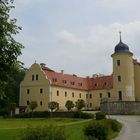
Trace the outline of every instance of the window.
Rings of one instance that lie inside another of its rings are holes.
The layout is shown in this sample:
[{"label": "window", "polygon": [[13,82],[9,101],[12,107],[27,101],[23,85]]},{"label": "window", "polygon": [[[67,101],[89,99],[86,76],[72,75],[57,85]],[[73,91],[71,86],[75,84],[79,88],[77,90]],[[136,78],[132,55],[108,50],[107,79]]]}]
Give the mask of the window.
[{"label": "window", "polygon": [[71,82],[72,85],[76,84],[74,83],[76,82]]},{"label": "window", "polygon": [[88,99],[88,94],[86,94],[86,98]]},{"label": "window", "polygon": [[94,86],[97,87],[97,83],[95,83]]},{"label": "window", "polygon": [[40,102],[40,106],[44,105],[43,104],[41,100]]},{"label": "window", "polygon": [[31,93],[30,92],[29,88],[28,90],[27,88],[27,94]]},{"label": "window", "polygon": [[63,80],[63,83],[66,84],[68,82],[65,80]]},{"label": "window", "polygon": [[74,91],[72,94],[72,97],[74,97]]},{"label": "window", "polygon": [[118,82],[121,82],[121,76],[120,75],[116,78],[118,78]]},{"label": "window", "polygon": [[77,84],[80,86],[82,86],[82,83]]},{"label": "window", "polygon": [[100,93],[100,98],[102,98],[102,93]]},{"label": "window", "polygon": [[32,75],[32,81],[36,80],[34,79],[34,75]]},{"label": "window", "polygon": [[122,100],[122,91],[118,91],[118,96],[119,100]]},{"label": "window", "polygon": [[79,95],[79,98],[81,98],[81,92]]},{"label": "window", "polygon": [[90,100],[92,98],[92,94],[90,94],[89,96]]},{"label": "window", "polygon": [[109,91],[107,94],[108,98],[112,97],[111,96],[111,93]]},{"label": "window", "polygon": [[65,97],[67,97],[67,92],[65,92]]},{"label": "window", "polygon": [[29,103],[31,102],[27,101],[27,105],[31,104]]},{"label": "window", "polygon": [[57,82],[57,78],[53,78],[52,80],[53,82]]},{"label": "window", "polygon": [[120,66],[120,60],[117,60],[117,66]]},{"label": "window", "polygon": [[43,89],[41,87],[40,92],[41,93],[43,93]]},{"label": "window", "polygon": [[38,80],[38,74],[36,74],[36,80]]},{"label": "window", "polygon": [[108,82],[104,82],[104,85],[107,86],[108,84]]},{"label": "window", "polygon": [[57,90],[57,96],[59,96],[59,90]]},{"label": "window", "polygon": [[92,103],[90,103],[90,107],[92,107]]}]

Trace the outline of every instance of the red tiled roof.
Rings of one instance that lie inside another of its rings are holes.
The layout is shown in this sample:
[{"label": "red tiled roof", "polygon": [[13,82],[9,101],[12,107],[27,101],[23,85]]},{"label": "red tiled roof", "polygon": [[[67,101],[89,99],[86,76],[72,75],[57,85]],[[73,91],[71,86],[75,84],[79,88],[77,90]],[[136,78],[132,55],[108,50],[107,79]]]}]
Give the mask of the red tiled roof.
[{"label": "red tiled roof", "polygon": [[76,75],[72,75],[60,73],[54,71],[46,67],[42,67],[42,69],[45,73],[50,81],[51,81],[51,85],[59,86],[69,88],[85,90],[100,89],[109,89],[113,87],[113,79],[112,75],[110,76],[105,76],[93,78],[87,78],[77,77]]},{"label": "red tiled roof", "polygon": [[140,65],[140,62],[137,61],[137,59],[133,59],[133,64],[135,65],[139,64],[137,65]]}]

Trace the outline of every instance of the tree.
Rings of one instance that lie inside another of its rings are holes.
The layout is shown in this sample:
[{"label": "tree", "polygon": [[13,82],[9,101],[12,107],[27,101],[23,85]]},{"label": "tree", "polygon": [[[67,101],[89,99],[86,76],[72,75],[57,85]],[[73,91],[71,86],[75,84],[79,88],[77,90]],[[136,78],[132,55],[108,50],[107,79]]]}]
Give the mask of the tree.
[{"label": "tree", "polygon": [[73,107],[74,107],[74,105],[73,101],[69,100],[67,100],[65,106],[69,112]]},{"label": "tree", "polygon": [[33,112],[35,108],[37,108],[38,105],[36,101],[31,101],[29,105],[29,107],[32,111],[32,118],[33,116]]},{"label": "tree", "polygon": [[77,105],[75,105],[78,110],[81,110],[84,106],[85,108],[85,101],[82,99],[78,99],[75,104]]},{"label": "tree", "polygon": [[7,85],[8,79],[9,81],[9,76],[11,72],[17,63],[19,63],[19,61],[17,59],[18,56],[21,55],[21,49],[24,48],[23,45],[18,42],[14,39],[15,35],[17,35],[21,29],[21,27],[17,26],[16,23],[17,20],[15,19],[11,19],[10,16],[10,10],[14,8],[13,4],[13,0],[0,0],[0,99],[6,98],[5,97],[5,90]]},{"label": "tree", "polygon": [[59,107],[59,103],[55,102],[56,101],[52,101],[49,103],[49,107],[51,110],[52,113],[53,111],[53,110],[58,108]]},{"label": "tree", "polygon": [[10,112],[11,117],[13,117],[14,113],[15,115],[16,103],[13,102],[12,104],[11,102],[9,106]]}]

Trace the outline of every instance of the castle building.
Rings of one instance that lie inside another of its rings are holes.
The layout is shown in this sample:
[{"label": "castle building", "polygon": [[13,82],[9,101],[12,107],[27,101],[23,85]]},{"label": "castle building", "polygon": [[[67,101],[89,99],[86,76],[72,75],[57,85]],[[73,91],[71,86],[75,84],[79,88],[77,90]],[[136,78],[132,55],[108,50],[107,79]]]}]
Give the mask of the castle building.
[{"label": "castle building", "polygon": [[23,80],[20,85],[20,96],[19,103],[20,107],[28,107],[31,101],[36,101],[38,104],[37,111],[43,111],[48,110],[48,102],[55,101],[59,103],[59,109],[65,110],[65,104],[67,100],[71,100],[75,103],[78,99],[82,99],[85,101],[86,105],[85,109],[96,109],[100,108],[100,104],[101,100],[118,101],[140,101],[140,85],[139,87],[140,79],[140,64],[137,60],[133,59],[133,53],[129,51],[129,47],[121,41],[121,34],[120,36],[120,42],[115,46],[114,53],[111,55],[113,64],[113,72],[110,76],[94,75],[91,77],[87,77],[85,78],[74,75],[65,74],[64,71],[59,72],[55,72],[55,71],[45,66],[44,62],[40,64],[34,63],[27,72]]}]

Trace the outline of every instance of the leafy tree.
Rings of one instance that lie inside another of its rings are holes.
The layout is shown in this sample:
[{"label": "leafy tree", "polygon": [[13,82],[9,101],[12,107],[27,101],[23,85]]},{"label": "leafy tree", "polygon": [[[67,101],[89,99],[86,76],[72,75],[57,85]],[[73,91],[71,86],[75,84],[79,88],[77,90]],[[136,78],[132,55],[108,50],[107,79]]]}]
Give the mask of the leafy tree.
[{"label": "leafy tree", "polygon": [[78,110],[81,110],[84,106],[85,108],[85,101],[82,99],[78,99],[75,104],[77,105],[75,105]]},{"label": "leafy tree", "polygon": [[19,63],[17,59],[18,56],[21,55],[21,50],[23,47],[23,45],[18,42],[14,39],[14,36],[18,34],[21,29],[21,27],[17,26],[16,23],[17,20],[15,19],[11,19],[10,16],[10,10],[14,8],[13,4],[13,0],[0,0],[0,99],[4,99],[5,97],[5,90],[8,83],[9,77],[9,76],[11,73],[16,64]]},{"label": "leafy tree", "polygon": [[11,102],[9,106],[11,118],[13,115],[14,113],[15,115],[16,103],[13,102],[12,104]]},{"label": "leafy tree", "polygon": [[29,105],[29,107],[32,111],[32,118],[33,116],[33,112],[35,108],[37,108],[38,105],[36,101],[31,101]]},{"label": "leafy tree", "polygon": [[16,66],[11,72],[11,75],[10,73],[9,78],[7,82],[6,87],[4,91],[5,93],[4,92],[4,96],[1,100],[0,98],[0,114],[1,116],[6,115],[10,114],[9,113],[9,104],[13,102],[15,102],[18,107],[19,101],[19,96],[20,82],[22,81],[26,71],[26,69],[25,69],[20,66]]},{"label": "leafy tree", "polygon": [[58,103],[54,101],[53,101],[49,103],[49,107],[51,110],[52,113],[53,111],[53,110],[58,108],[59,107],[59,103]]},{"label": "leafy tree", "polygon": [[74,107],[74,105],[73,101],[69,100],[67,100],[65,106],[69,112],[73,107]]}]

